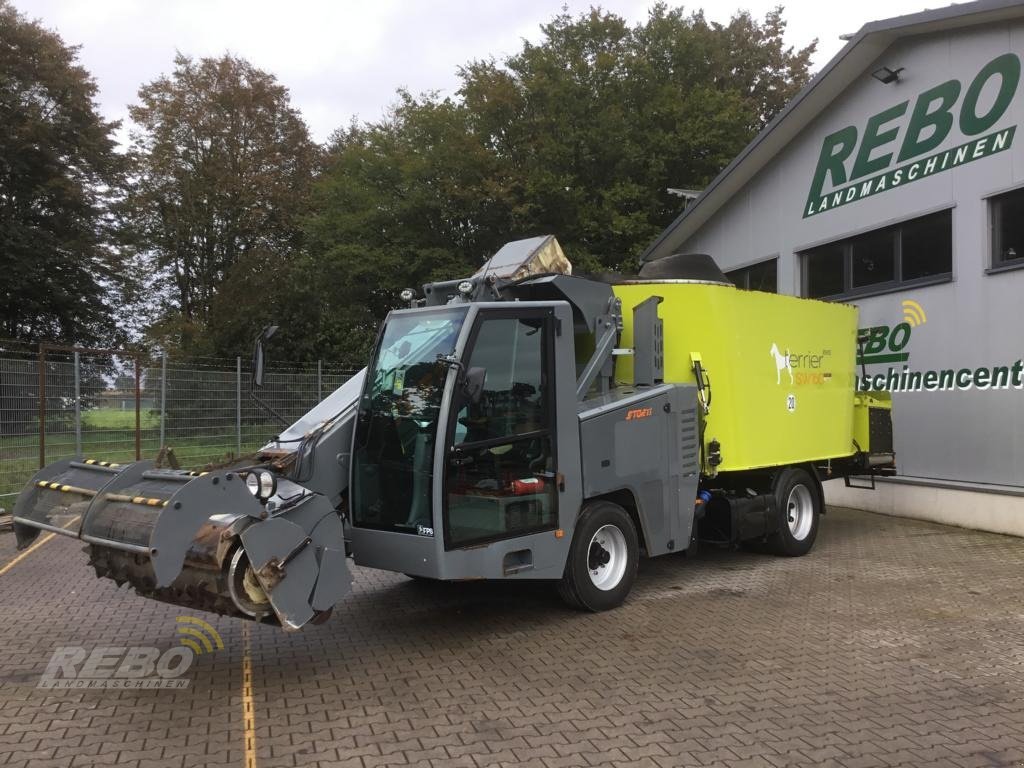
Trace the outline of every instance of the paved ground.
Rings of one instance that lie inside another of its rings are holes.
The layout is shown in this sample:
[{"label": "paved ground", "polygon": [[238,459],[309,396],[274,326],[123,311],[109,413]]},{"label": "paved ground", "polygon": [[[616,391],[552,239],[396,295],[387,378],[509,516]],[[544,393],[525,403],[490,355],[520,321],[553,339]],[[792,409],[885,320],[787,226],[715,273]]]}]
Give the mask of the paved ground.
[{"label": "paved ground", "polygon": [[[670,557],[644,563],[632,599],[622,609],[597,616],[567,612],[547,588],[489,584],[431,585],[366,570],[356,572],[356,595],[341,606],[329,624],[296,634],[210,617],[227,647],[198,657],[186,691],[46,691],[34,687],[56,646],[176,646],[175,618],[189,613],[144,600],[91,577],[76,541],[54,538],[0,576],[0,603],[8,615],[0,630],[0,766],[126,765],[155,766],[246,765],[246,723],[252,731],[250,765],[451,766],[517,765],[756,766],[1024,766],[1024,540],[836,509],[827,516],[815,552],[798,560],[708,550],[696,559]],[[243,679],[247,645],[251,650],[253,716],[244,714]],[[0,569],[14,557],[12,535],[0,535]]]}]

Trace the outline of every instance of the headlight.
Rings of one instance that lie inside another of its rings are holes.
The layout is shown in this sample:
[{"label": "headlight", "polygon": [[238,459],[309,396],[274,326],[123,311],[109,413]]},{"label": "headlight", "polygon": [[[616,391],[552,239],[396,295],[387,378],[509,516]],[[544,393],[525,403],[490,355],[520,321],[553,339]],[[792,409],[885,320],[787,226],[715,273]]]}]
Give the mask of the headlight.
[{"label": "headlight", "polygon": [[275,494],[277,485],[276,476],[271,472],[259,470],[255,470],[248,473],[245,480],[247,489],[258,499],[262,502],[265,502]]},{"label": "headlight", "polygon": [[466,280],[459,283],[457,287],[458,291],[465,296],[471,294],[474,288],[474,282]]}]

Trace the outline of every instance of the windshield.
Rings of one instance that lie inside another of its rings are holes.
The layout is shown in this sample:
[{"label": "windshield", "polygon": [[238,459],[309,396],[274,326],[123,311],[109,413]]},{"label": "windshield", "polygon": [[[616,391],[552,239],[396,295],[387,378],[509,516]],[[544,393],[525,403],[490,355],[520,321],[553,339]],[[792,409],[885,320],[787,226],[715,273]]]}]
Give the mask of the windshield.
[{"label": "windshield", "polygon": [[448,368],[437,360],[438,356],[452,354],[465,317],[466,307],[459,307],[426,313],[392,314],[387,320],[374,361],[367,373],[367,382],[360,404],[355,440],[351,507],[354,525],[394,531],[432,535],[431,494],[434,445],[441,399]]}]

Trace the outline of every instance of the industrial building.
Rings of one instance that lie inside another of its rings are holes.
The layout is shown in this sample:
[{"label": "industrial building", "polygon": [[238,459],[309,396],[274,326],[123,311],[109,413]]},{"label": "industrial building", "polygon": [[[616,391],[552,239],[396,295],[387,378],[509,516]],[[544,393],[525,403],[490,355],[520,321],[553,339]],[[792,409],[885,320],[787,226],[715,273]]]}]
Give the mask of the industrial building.
[{"label": "industrial building", "polygon": [[[856,304],[861,310],[857,387],[893,392],[895,445],[899,477],[880,481],[875,493],[847,488],[842,481],[825,483],[830,503],[1024,536],[1024,136],[1015,136],[1024,117],[1024,2],[982,0],[866,24],[648,249],[645,259],[681,252],[711,253],[738,286]],[[820,358],[823,350],[786,349],[797,365]],[[816,386],[810,376],[797,379],[796,388]]]}]

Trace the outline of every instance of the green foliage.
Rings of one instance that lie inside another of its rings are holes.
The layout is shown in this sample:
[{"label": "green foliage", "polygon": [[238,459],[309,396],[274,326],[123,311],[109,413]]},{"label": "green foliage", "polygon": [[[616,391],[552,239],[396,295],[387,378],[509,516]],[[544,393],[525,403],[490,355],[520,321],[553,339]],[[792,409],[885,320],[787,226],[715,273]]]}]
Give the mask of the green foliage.
[{"label": "green foliage", "polygon": [[289,101],[288,92],[273,76],[232,55],[194,60],[178,54],[173,72],[142,87],[130,114],[137,127],[132,133],[133,180],[127,201],[134,239],[150,274],[158,278],[149,284],[149,300],[157,298],[156,317],[149,334],[163,346],[194,354],[229,354],[245,347],[271,307],[267,303],[282,276],[283,264],[297,255],[302,238],[298,220],[307,205],[308,191],[319,160],[319,149],[310,139],[307,127]]},{"label": "green foliage", "polygon": [[681,210],[666,187],[704,187],[807,81],[813,44],[798,52],[784,45],[781,8],[769,13],[761,24],[742,11],[725,26],[659,3],[644,24],[631,27],[619,16],[596,9],[575,18],[563,13],[543,27],[544,39],[501,61],[475,61],[460,69],[461,87],[456,99],[427,94],[417,98],[403,91],[387,118],[338,131],[331,143],[327,168],[315,187],[307,228],[309,257],[294,264],[292,283],[316,287],[316,300],[306,292],[306,319],[293,329],[333,353],[367,348],[378,320],[397,303],[399,289],[468,274],[507,240],[539,234],[555,233],[578,271],[633,270],[640,252]]},{"label": "green foliage", "polygon": [[631,270],[640,252],[681,210],[666,187],[704,187],[806,82],[813,44],[799,51],[784,45],[781,8],[758,21],[743,11],[725,25],[659,3],[639,25],[599,9],[574,17],[564,12],[542,27],[543,39],[501,60],[472,61],[459,70],[461,86],[453,97],[399,91],[397,103],[383,119],[339,129],[325,151],[313,143],[285,88],[271,75],[232,55],[194,60],[179,54],[171,73],[143,86],[129,112],[135,125],[127,158],[113,152],[112,125],[97,117],[94,82],[75,60],[76,50],[0,1],[0,269],[0,335],[31,340],[65,340],[80,344],[122,344],[133,326],[145,326],[148,340],[181,356],[233,356],[246,349],[259,327],[272,322],[282,327],[268,351],[274,360],[328,359],[345,364],[364,360],[380,320],[396,303],[400,289],[470,274],[507,240],[555,233],[579,272]]},{"label": "green foliage", "polygon": [[117,124],[102,120],[95,105],[96,85],[88,73],[76,63],[77,49],[66,45],[58,35],[23,17],[5,0],[0,0],[0,275],[0,336],[28,341],[53,340],[90,344],[118,342],[112,296],[122,282],[111,208],[122,168],[111,135]]},{"label": "green foliage", "polygon": [[[368,126],[353,126],[336,134],[331,147],[331,165],[316,187],[308,229],[310,257],[302,263],[300,283],[316,290],[309,298],[315,313],[302,337],[312,336],[337,359],[350,360],[353,353],[364,357],[381,317],[391,308],[400,289],[432,279],[447,279],[470,272],[508,238],[513,223],[509,210],[514,200],[507,190],[501,160],[479,143],[467,121],[468,110],[449,99],[439,100],[431,95],[418,100],[404,92],[388,120]],[[296,344],[291,326],[283,329]]]}]

